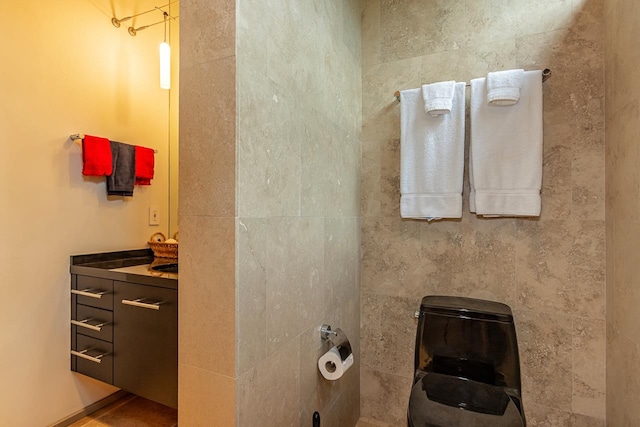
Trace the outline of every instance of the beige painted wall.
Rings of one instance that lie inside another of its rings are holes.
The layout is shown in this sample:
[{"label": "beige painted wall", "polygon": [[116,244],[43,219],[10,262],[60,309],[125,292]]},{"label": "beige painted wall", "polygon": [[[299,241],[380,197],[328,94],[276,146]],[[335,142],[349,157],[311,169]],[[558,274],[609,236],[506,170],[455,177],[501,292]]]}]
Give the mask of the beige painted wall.
[{"label": "beige painted wall", "polygon": [[[112,387],[70,372],[70,298],[69,255],[144,247],[149,236],[157,230],[167,231],[167,159],[168,93],[159,88],[157,52],[163,29],[155,26],[131,38],[125,28],[116,29],[109,23],[113,12],[119,17],[153,8],[153,1],[140,1],[134,7],[128,2],[66,0],[62,2],[25,1],[5,3],[0,19],[0,33],[4,42],[0,89],[0,234],[5,243],[0,246],[0,263],[3,269],[3,296],[0,300],[0,426],[41,426],[56,422],[114,391]],[[126,142],[157,148],[156,174],[152,187],[136,189],[134,198],[107,200],[104,179],[82,178],[81,148],[67,139],[69,135],[78,132],[99,135]],[[148,227],[147,209],[151,205],[159,206],[165,222],[161,227]]]},{"label": "beige painted wall", "polygon": [[[412,384],[415,325],[412,315],[425,294],[446,294],[484,298],[505,302],[515,310],[520,350],[526,415],[531,425],[558,426],[604,426],[605,413],[604,81],[603,0],[511,1],[415,1],[367,0],[363,20],[363,114],[362,231],[363,246],[361,351],[362,355],[361,416],[397,426],[406,426],[407,400]],[[399,219],[399,107],[393,92],[443,80],[467,81],[495,70],[515,68],[538,69],[552,68],[554,76],[544,84],[544,172],[540,219],[480,219],[468,212],[468,183],[464,192],[464,215],[461,221],[418,222]]]},{"label": "beige painted wall", "polygon": [[607,133],[606,168],[607,286],[607,420],[609,426],[628,426],[640,424],[640,410],[635,399],[640,393],[640,343],[638,306],[640,299],[638,288],[640,245],[638,241],[640,230],[639,204],[640,200],[640,183],[638,141],[640,134],[640,79],[637,74],[640,63],[640,55],[634,39],[640,27],[640,7],[635,0],[607,0],[605,4],[606,18],[606,119]]},{"label": "beige painted wall", "polygon": [[[359,194],[361,102],[360,5],[359,0],[319,1],[278,0],[274,1],[248,0],[239,2],[238,15],[237,77],[238,99],[236,258],[237,304],[237,426],[286,426],[311,425],[313,412],[318,410],[325,426],[353,426],[358,418],[359,406],[359,279],[360,223]],[[323,322],[343,329],[351,340],[357,363],[339,382],[327,382],[318,373],[317,360],[328,348],[321,340],[319,330]]]}]

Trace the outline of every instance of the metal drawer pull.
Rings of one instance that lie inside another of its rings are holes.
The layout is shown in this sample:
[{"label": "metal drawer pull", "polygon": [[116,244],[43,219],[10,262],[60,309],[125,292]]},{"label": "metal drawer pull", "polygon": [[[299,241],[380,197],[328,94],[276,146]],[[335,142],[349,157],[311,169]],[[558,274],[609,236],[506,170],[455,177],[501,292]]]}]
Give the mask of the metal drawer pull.
[{"label": "metal drawer pull", "polygon": [[102,296],[108,292],[106,291],[91,292],[94,290],[90,288],[82,290],[71,289],[71,293],[73,294],[99,299],[101,299]]},{"label": "metal drawer pull", "polygon": [[138,298],[140,299],[133,300],[129,300],[123,299],[122,302],[123,304],[138,307],[155,310],[159,310],[161,302],[150,303],[146,303],[142,302],[145,298]]},{"label": "metal drawer pull", "polygon": [[71,320],[71,324],[78,326],[80,326],[94,331],[101,332],[102,327],[108,323],[106,322],[100,323],[96,325],[93,325],[88,323],[88,322],[93,319],[84,319],[86,320],[79,321],[75,320]]},{"label": "metal drawer pull", "polygon": [[71,354],[78,357],[88,360],[92,362],[100,364],[101,362],[101,358],[107,355],[108,353],[101,354],[94,357],[95,356],[90,356],[86,353],[91,349],[86,349],[79,352],[74,350],[71,350]]}]

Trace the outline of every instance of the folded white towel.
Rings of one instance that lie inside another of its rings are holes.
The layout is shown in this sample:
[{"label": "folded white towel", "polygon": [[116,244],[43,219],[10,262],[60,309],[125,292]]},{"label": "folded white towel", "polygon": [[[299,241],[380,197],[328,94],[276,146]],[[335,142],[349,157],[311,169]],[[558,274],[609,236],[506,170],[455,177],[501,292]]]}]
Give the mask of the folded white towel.
[{"label": "folded white towel", "polygon": [[456,83],[454,92],[451,113],[434,117],[424,114],[424,101],[420,89],[405,90],[401,92],[401,217],[406,218],[424,219],[455,218],[462,218],[462,194],[464,161],[465,83]]},{"label": "folded white towel", "polygon": [[525,72],[520,103],[507,107],[490,106],[485,102],[486,86],[486,79],[482,78],[471,80],[471,107],[470,182],[471,186],[470,203],[471,211],[480,215],[495,216],[539,216],[541,207],[540,194],[542,179],[542,145],[543,141],[542,96],[542,81],[541,70]]},{"label": "folded white towel", "polygon": [[489,105],[503,106],[516,104],[519,101],[523,82],[524,73],[523,69],[510,70],[497,72],[490,72],[487,76],[487,101]]},{"label": "folded white towel", "polygon": [[449,113],[452,108],[452,102],[454,94],[455,81],[445,81],[426,85],[422,85],[422,94],[424,102],[425,112],[434,117],[440,115]]}]

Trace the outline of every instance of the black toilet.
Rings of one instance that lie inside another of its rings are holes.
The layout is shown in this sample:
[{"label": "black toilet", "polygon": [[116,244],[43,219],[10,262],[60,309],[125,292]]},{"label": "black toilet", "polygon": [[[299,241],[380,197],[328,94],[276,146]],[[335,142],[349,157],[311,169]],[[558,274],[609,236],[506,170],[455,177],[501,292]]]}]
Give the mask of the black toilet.
[{"label": "black toilet", "polygon": [[427,296],[422,299],[415,345],[414,382],[408,409],[408,427],[527,427],[521,399],[520,367],[515,327],[511,310],[506,304],[469,298],[442,296]]}]

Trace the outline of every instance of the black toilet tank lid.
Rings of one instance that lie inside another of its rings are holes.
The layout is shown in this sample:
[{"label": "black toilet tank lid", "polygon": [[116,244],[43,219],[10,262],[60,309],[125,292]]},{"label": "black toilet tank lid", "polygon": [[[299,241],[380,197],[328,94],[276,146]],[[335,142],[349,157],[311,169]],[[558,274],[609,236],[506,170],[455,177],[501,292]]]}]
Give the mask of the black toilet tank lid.
[{"label": "black toilet tank lid", "polygon": [[421,311],[426,312],[433,312],[442,314],[459,315],[474,317],[474,314],[484,318],[492,318],[496,320],[512,322],[513,318],[512,312],[509,306],[505,304],[497,302],[465,297],[443,296],[430,295],[423,298],[421,305]]}]

